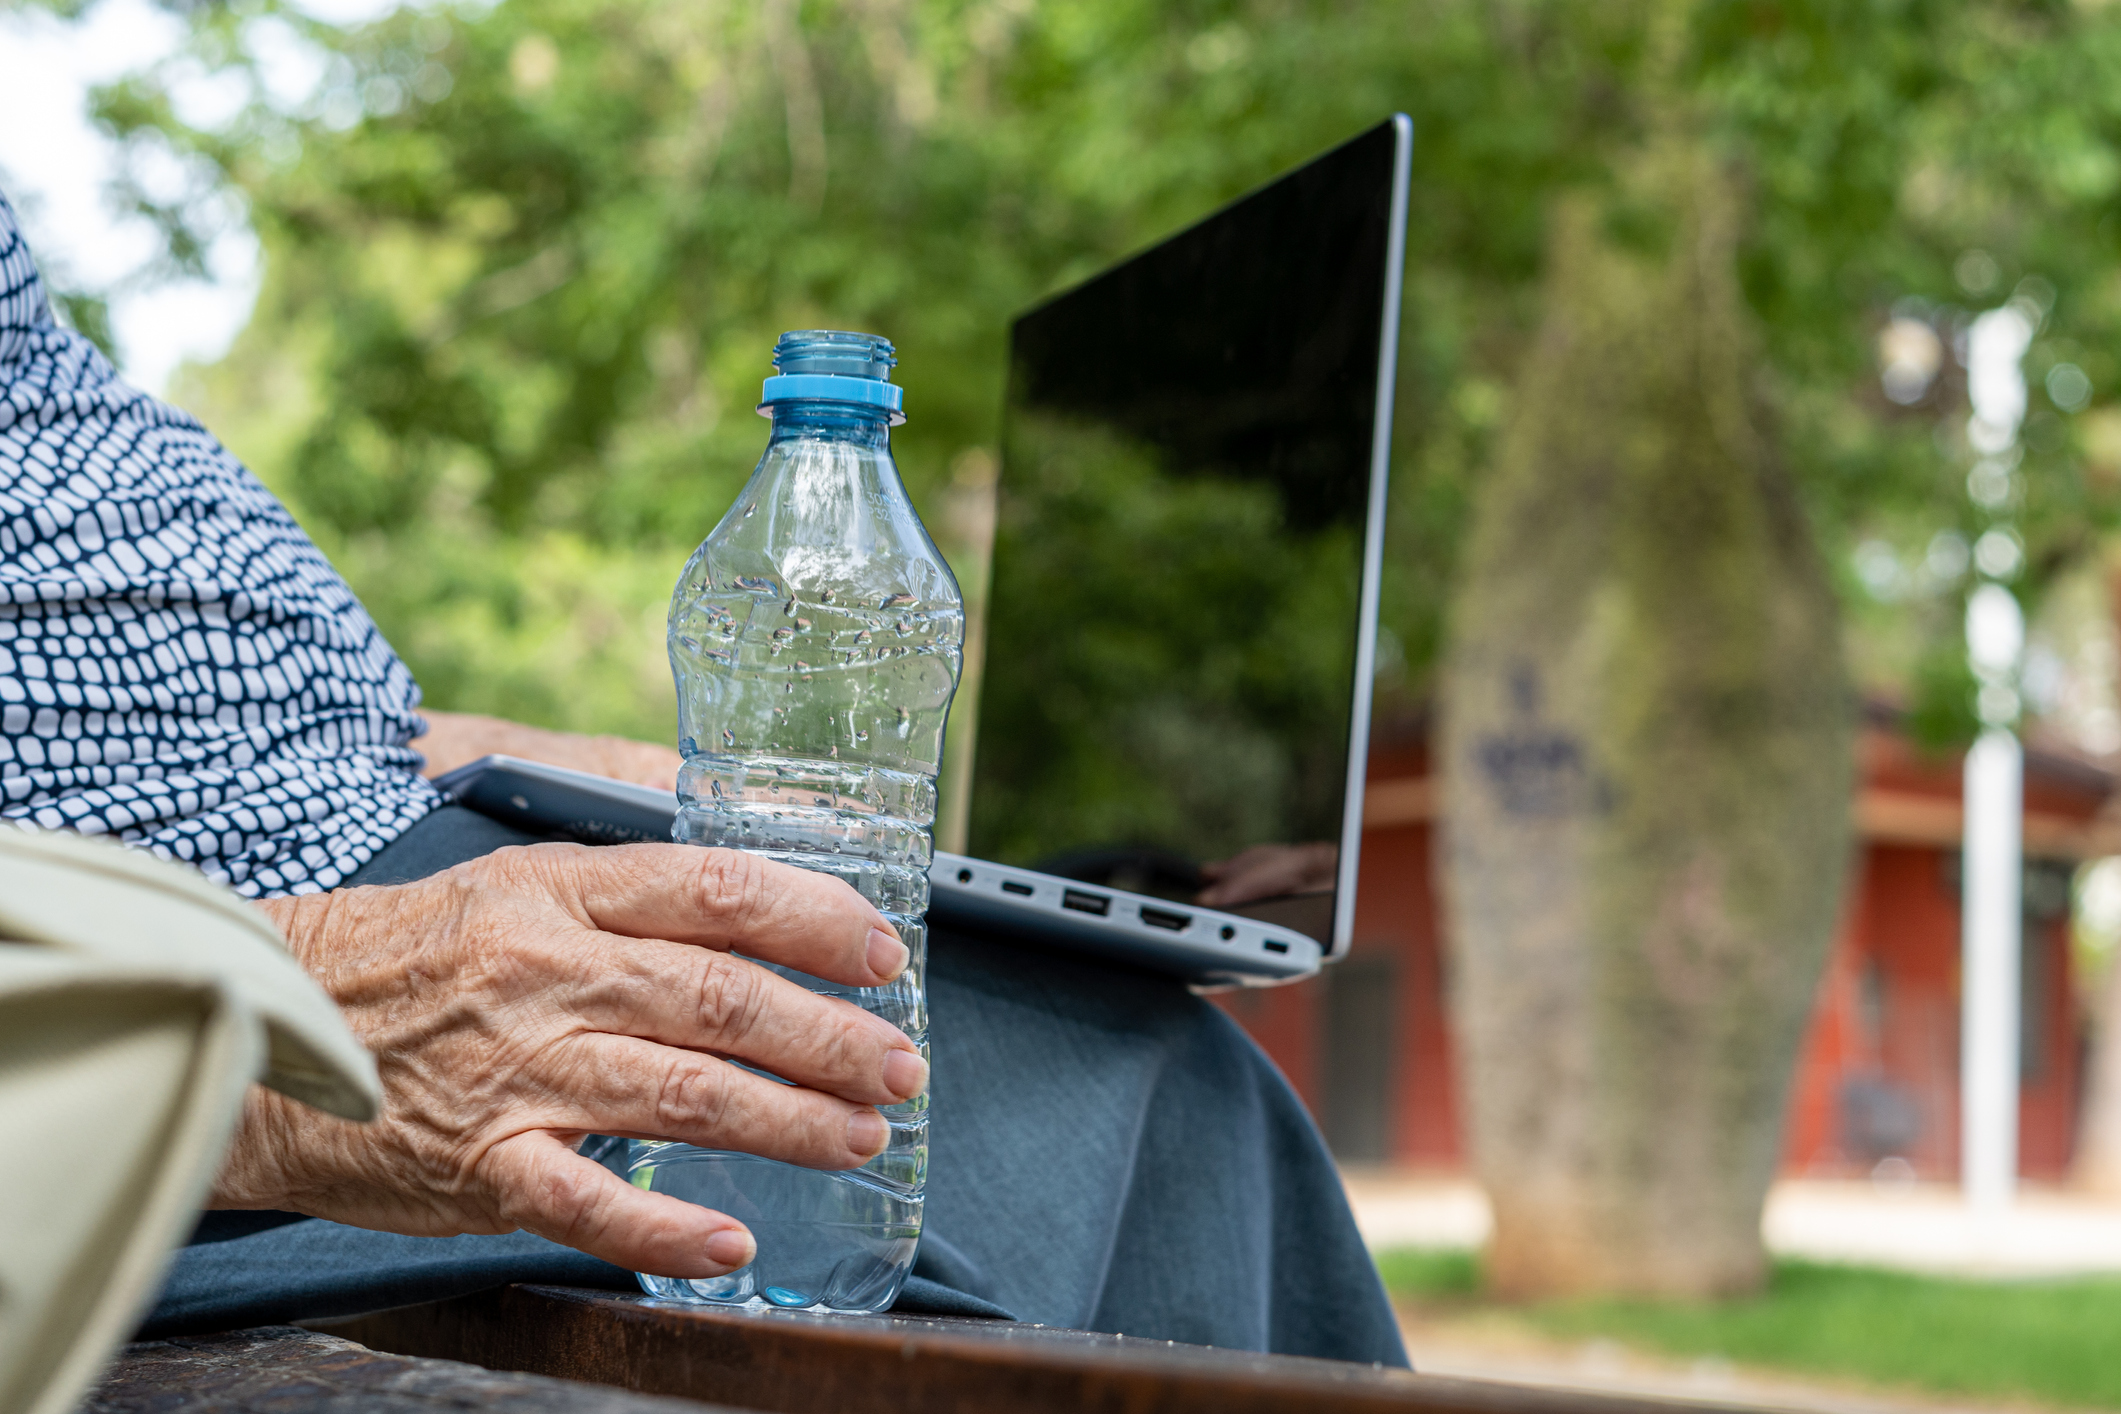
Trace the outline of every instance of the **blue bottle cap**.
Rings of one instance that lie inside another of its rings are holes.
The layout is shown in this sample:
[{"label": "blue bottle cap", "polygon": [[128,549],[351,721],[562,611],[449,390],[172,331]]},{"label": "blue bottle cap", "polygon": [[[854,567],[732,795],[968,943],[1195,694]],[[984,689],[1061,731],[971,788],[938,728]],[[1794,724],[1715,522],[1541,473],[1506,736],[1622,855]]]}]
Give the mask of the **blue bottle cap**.
[{"label": "blue bottle cap", "polygon": [[903,388],[887,380],[896,360],[893,344],[879,336],[843,331],[809,330],[783,333],[772,356],[778,373],[764,381],[759,414],[769,416],[775,403],[800,400],[839,401],[880,408],[888,412],[891,425],[903,424]]}]

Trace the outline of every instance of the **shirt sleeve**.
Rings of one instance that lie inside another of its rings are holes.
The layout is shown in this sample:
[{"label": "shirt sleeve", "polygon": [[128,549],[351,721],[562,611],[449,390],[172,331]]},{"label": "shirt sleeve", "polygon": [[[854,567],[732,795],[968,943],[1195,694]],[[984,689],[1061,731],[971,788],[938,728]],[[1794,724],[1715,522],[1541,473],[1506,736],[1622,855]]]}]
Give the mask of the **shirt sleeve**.
[{"label": "shirt sleeve", "polygon": [[57,324],[11,206],[0,195],[0,819],[105,835],[183,862],[253,898],[330,889],[441,802],[408,744],[419,731],[417,685],[356,597],[276,498],[193,418],[125,384],[89,341]]}]

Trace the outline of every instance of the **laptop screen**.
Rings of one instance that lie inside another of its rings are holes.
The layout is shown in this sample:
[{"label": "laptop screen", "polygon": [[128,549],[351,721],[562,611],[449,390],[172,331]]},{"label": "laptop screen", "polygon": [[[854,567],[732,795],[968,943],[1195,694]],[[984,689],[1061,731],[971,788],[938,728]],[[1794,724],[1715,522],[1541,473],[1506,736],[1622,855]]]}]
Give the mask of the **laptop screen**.
[{"label": "laptop screen", "polygon": [[1381,348],[1387,314],[1397,135],[1387,123],[1018,319],[1013,334],[966,846],[982,858],[1269,919],[1307,932],[1331,948],[1347,811]]}]

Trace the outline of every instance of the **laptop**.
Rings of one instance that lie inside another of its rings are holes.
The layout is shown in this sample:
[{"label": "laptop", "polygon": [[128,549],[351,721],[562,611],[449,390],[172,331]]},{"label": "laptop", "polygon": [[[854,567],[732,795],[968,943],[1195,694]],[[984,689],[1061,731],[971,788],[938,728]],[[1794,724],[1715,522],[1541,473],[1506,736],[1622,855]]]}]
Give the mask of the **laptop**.
[{"label": "laptop", "polygon": [[[964,849],[933,855],[930,921],[995,933],[1178,976],[1199,986],[1264,985],[1304,978],[1347,950],[1352,935],[1383,537],[1412,128],[1400,114],[1136,256],[1028,311],[1013,323],[990,579],[949,730],[974,733]],[[510,822],[598,841],[669,838],[673,795],[506,758],[486,758],[436,782],[464,803]]]}]

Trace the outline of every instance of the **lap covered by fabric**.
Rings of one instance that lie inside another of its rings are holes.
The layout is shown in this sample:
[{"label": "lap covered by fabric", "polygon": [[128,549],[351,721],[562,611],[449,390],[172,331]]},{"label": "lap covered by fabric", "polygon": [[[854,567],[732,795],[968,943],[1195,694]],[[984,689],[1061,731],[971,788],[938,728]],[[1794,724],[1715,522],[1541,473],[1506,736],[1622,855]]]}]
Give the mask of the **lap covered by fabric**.
[{"label": "lap covered by fabric", "polygon": [[[1169,980],[986,937],[931,930],[929,974],[933,1061],[930,1176],[920,1255],[897,1310],[1000,1317],[1239,1349],[1405,1365],[1398,1327],[1315,1126],[1271,1062],[1218,1010]],[[453,1296],[513,1281],[637,1290],[630,1273],[529,1234],[417,1239],[280,1214],[217,1213],[178,1257],[142,1336],[155,1337],[339,1315]],[[348,884],[409,882],[529,837],[457,806],[438,809],[357,872]]]}]

